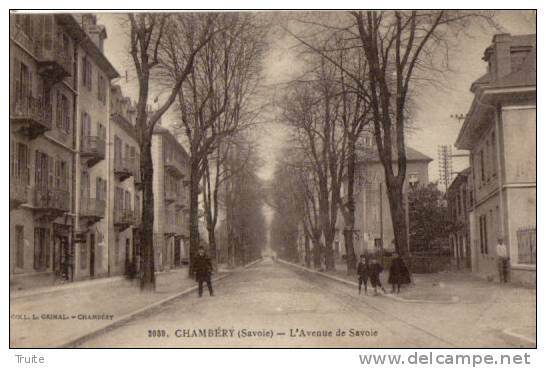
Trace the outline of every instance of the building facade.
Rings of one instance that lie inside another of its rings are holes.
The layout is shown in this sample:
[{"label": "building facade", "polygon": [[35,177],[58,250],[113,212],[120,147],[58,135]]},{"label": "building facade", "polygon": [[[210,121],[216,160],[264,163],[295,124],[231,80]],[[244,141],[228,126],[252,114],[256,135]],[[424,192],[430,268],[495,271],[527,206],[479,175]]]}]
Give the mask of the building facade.
[{"label": "building facade", "polygon": [[509,34],[499,34],[493,37],[492,44],[485,50],[483,60],[487,62],[487,73],[472,84],[471,90],[474,94],[474,99],[457,139],[456,148],[470,150],[471,177],[473,202],[469,215],[472,258],[472,270],[488,279],[498,278],[495,249],[498,239],[502,239],[507,246],[510,259],[511,280],[534,285],[536,281],[536,35],[513,36]]},{"label": "building facade", "polygon": [[111,96],[110,103],[111,109],[109,130],[111,155],[108,157],[109,163],[108,179],[111,184],[108,188],[108,211],[110,219],[109,223],[108,254],[110,274],[115,275],[135,273],[138,266],[139,244],[139,232],[142,204],[141,177],[139,168],[140,154],[135,127],[136,111],[129,98],[124,97],[119,86],[113,85],[111,89]]},{"label": "building facade", "polygon": [[452,264],[458,269],[466,268],[471,269],[471,250],[469,224],[469,209],[472,204],[471,192],[469,190],[469,177],[471,172],[470,167],[458,173],[448,189],[446,195],[450,217],[453,226],[449,235],[449,241],[451,252]]},{"label": "building facade", "polygon": [[[118,74],[104,56],[101,49],[85,30],[83,24],[69,14],[45,14],[41,15],[15,15],[10,18],[10,103],[10,276],[12,284],[24,286],[28,280],[32,284],[59,282],[86,277],[78,266],[82,252],[80,246],[80,202],[79,179],[82,165],[81,156],[81,123],[79,119],[81,78],[81,60],[86,57],[98,66],[95,78],[101,76],[106,84]],[[94,105],[85,106],[96,120],[106,121],[108,110]]]},{"label": "building facade", "polygon": [[[378,157],[377,150],[371,135],[365,135],[363,152],[357,163],[355,178],[355,219],[354,248],[357,255],[375,251],[382,248],[390,251],[394,250],[394,232],[391,218],[385,179],[384,169]],[[405,204],[407,204],[407,190],[409,185],[428,185],[428,165],[433,159],[410,147],[406,147],[407,165],[407,173],[403,191]],[[343,217],[340,211],[338,215],[338,222],[336,228],[336,238],[334,246],[334,250],[339,252],[342,256],[346,253],[343,234],[344,226]],[[346,180],[342,188],[342,200],[345,196]],[[396,161],[392,165],[397,166]]]},{"label": "building facade", "polygon": [[155,195],[154,202],[154,244],[156,269],[162,271],[181,266],[187,262],[189,257],[189,241],[188,222],[189,208],[188,201],[189,197],[188,164],[189,160],[186,151],[169,130],[157,124],[152,137],[152,157],[154,169],[153,186]]}]

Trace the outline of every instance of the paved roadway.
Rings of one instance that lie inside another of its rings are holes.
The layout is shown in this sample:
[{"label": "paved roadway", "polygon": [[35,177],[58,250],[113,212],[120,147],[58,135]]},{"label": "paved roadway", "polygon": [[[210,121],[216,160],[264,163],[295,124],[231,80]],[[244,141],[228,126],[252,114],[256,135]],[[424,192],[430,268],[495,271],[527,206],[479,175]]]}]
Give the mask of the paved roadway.
[{"label": "paved roadway", "polygon": [[[513,346],[503,338],[501,333],[480,322],[487,306],[480,305],[450,305],[401,303],[381,296],[361,296],[351,287],[266,259],[253,267],[237,272],[215,285],[215,297],[209,297],[206,290],[202,298],[198,298],[196,293],[189,295],[122,326],[85,342],[81,347],[331,347],[416,347]],[[194,332],[199,335],[199,330],[221,336],[192,336]],[[335,336],[338,331],[345,331],[345,336]],[[274,337],[265,336],[272,332]],[[334,336],[322,336],[329,333]]]}]

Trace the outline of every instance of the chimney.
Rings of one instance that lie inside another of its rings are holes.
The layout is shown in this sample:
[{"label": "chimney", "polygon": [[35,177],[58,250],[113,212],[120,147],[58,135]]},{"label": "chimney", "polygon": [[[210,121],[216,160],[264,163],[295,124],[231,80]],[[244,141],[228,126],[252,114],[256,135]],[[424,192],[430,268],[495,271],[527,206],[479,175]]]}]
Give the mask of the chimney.
[{"label": "chimney", "polygon": [[493,80],[498,80],[507,75],[511,73],[511,56],[510,52],[511,40],[511,34],[498,34],[493,37],[493,53],[491,61],[491,65],[493,69],[492,74]]},{"label": "chimney", "polygon": [[102,53],[103,51],[104,41],[107,37],[106,30],[104,26],[97,24],[97,20],[95,15],[89,14],[84,14],[82,17],[82,25],[84,30],[93,42],[99,48]]}]

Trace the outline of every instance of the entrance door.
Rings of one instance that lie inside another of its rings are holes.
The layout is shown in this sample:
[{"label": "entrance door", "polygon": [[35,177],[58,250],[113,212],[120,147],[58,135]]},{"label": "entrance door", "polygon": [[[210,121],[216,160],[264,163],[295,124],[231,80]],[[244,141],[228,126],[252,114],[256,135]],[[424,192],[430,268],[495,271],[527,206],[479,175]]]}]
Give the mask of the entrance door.
[{"label": "entrance door", "polygon": [[174,251],[174,263],[175,267],[179,267],[181,264],[181,243],[180,238],[175,238]]},{"label": "entrance door", "polygon": [[69,280],[69,270],[70,260],[69,256],[70,256],[67,236],[58,235],[54,237],[54,263],[53,261],[54,274],[59,278],[65,280]]},{"label": "entrance door", "polygon": [[92,233],[90,235],[90,277],[93,278],[95,274],[95,235],[96,234]]}]

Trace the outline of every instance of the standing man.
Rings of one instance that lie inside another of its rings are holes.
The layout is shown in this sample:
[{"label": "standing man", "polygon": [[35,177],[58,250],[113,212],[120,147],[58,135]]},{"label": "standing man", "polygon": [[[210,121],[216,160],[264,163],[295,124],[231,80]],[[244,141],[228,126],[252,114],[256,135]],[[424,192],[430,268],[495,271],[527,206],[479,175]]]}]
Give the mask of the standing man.
[{"label": "standing man", "polygon": [[377,287],[379,287],[386,295],[386,291],[384,288],[381,283],[380,276],[380,275],[383,270],[383,269],[382,265],[378,263],[377,259],[373,258],[372,259],[369,268],[369,277],[371,284],[374,289],[374,295],[378,295],[377,291]]},{"label": "standing man", "polygon": [[367,286],[369,275],[369,266],[368,261],[365,257],[365,255],[360,255],[360,261],[357,268],[357,272],[359,277],[359,287],[358,285],[359,294],[361,294],[361,288],[363,284],[364,286],[365,294],[367,294]]},{"label": "standing man", "polygon": [[507,249],[503,242],[503,237],[498,237],[498,243],[496,247],[497,262],[498,266],[499,274],[499,280],[501,284],[508,282],[508,261],[509,261]]},{"label": "standing man", "polygon": [[198,254],[195,256],[193,269],[195,274],[196,279],[198,283],[198,289],[199,297],[202,297],[203,289],[203,282],[206,282],[210,295],[210,296],[214,296],[213,292],[211,280],[212,266],[211,260],[205,253],[204,247],[200,246],[198,249]]}]

